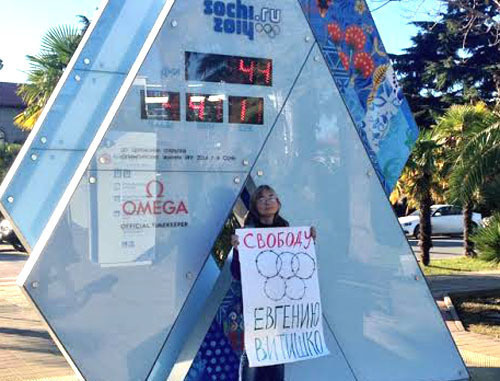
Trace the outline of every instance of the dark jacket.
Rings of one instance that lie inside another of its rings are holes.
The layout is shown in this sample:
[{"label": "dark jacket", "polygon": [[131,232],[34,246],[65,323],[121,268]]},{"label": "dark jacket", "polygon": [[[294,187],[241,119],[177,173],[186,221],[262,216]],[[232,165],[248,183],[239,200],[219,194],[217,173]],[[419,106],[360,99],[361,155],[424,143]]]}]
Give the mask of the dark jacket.
[{"label": "dark jacket", "polygon": [[[272,224],[270,225],[262,224],[259,219],[253,217],[250,213],[246,219],[243,228],[266,228],[285,227],[289,227],[289,222],[281,217],[279,214],[276,215]],[[234,248],[233,251],[233,256],[231,264],[231,272],[234,279],[241,280],[241,272],[240,267],[239,254],[238,249]]]}]

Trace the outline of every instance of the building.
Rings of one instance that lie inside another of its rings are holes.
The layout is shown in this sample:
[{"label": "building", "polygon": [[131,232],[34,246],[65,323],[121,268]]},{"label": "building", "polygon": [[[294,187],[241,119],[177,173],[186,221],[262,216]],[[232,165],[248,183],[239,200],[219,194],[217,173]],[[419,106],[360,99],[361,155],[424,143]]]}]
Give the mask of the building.
[{"label": "building", "polygon": [[18,84],[5,82],[0,82],[0,143],[18,143],[22,144],[25,140],[28,134],[28,132],[22,130],[15,126],[13,120],[15,116],[22,112],[25,106],[21,98],[16,93]]}]

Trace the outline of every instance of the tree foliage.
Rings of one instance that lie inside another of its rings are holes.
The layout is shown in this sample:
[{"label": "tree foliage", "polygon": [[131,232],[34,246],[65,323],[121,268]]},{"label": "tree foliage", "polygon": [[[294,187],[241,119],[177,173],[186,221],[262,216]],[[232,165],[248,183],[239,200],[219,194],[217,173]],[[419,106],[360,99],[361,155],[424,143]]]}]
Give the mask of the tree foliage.
[{"label": "tree foliage", "polygon": [[420,213],[419,218],[419,244],[422,255],[422,263],[427,266],[430,262],[430,249],[432,246],[431,233],[432,235],[431,218],[431,209],[433,198],[433,194],[437,196],[441,193],[441,187],[438,180],[436,182],[438,172],[437,168],[439,155],[439,147],[429,131],[424,131],[420,135],[415,144],[414,148],[395,190],[391,196],[392,199],[406,197],[408,201],[409,206],[419,209]]},{"label": "tree foliage", "polygon": [[2,143],[0,146],[0,182],[2,181],[13,162],[18,153],[21,148],[21,144],[7,143]]},{"label": "tree foliage", "polygon": [[448,191],[446,195],[448,203],[464,206],[464,247],[466,255],[475,255],[470,235],[473,229],[472,214],[472,209],[480,204],[481,195],[486,184],[496,180],[500,175],[500,131],[498,127],[498,117],[483,102],[472,105],[455,105],[449,108],[443,116],[439,118],[434,130],[435,139],[445,150],[447,164],[444,168],[444,173],[448,180]]},{"label": "tree foliage", "polygon": [[480,253],[479,257],[484,260],[500,263],[500,212],[496,212],[490,219],[487,225],[479,230],[473,235],[472,239],[476,245]]},{"label": "tree foliage", "polygon": [[430,128],[437,116],[442,115],[447,108],[454,104],[472,103],[481,100],[490,105],[498,101],[500,86],[500,45],[497,34],[498,24],[498,2],[494,0],[487,1],[467,0],[447,0],[444,9],[437,16],[435,21],[419,21],[414,23],[419,29],[418,34],[412,38],[413,44],[403,54],[391,56],[408,100],[414,112],[418,125],[422,128]]},{"label": "tree foliage", "polygon": [[83,16],[79,16],[84,27],[80,28],[69,26],[60,26],[52,28],[43,36],[40,52],[34,56],[28,55],[27,58],[29,62],[30,68],[28,72],[28,82],[18,87],[18,94],[27,106],[25,110],[14,118],[14,122],[21,128],[27,130],[31,130],[35,124],[43,109],[69,62],[89,24],[89,20]]}]

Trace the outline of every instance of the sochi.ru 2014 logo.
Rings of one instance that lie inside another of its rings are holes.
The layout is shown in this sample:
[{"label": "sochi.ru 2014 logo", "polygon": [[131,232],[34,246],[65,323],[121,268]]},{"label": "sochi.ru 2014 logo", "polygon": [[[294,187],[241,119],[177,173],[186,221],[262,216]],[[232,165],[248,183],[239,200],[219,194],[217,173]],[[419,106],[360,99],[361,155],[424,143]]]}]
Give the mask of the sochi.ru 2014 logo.
[{"label": "sochi.ru 2014 logo", "polygon": [[260,34],[264,33],[271,38],[273,38],[280,34],[280,28],[278,24],[281,22],[281,10],[272,8],[264,7],[257,13],[254,6],[245,4],[240,0],[233,2],[206,0],[204,2],[204,15],[213,16],[215,32],[230,34],[245,35],[251,40],[254,40],[255,32]]}]

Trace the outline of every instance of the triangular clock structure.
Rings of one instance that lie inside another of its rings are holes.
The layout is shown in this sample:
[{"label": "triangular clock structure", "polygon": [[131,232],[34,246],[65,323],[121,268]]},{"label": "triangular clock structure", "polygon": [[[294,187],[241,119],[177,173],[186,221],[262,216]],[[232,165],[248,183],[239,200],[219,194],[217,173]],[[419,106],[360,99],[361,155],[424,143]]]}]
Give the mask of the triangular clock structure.
[{"label": "triangular clock structure", "polygon": [[269,183],[279,192],[283,213],[294,226],[315,225],[318,231],[317,249],[325,331],[330,356],[285,366],[285,380],[383,380],[456,381],[470,378],[445,325],[387,199],[418,133],[365,3],[361,0],[274,1],[256,0],[215,1],[209,0],[112,0],[105,2],[0,190],[2,210],[11,220],[32,254],[18,281],[46,321],[56,342],[74,369],[84,380],[235,380],[242,347],[241,295],[239,282],[231,280],[227,265],[220,270],[210,252],[230,213],[250,187]]}]

